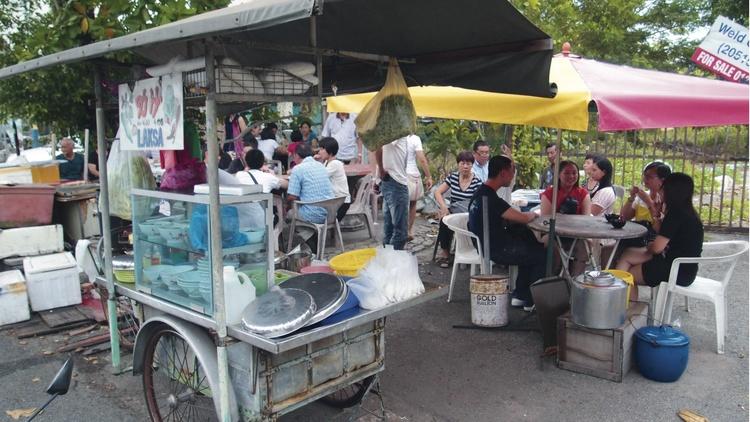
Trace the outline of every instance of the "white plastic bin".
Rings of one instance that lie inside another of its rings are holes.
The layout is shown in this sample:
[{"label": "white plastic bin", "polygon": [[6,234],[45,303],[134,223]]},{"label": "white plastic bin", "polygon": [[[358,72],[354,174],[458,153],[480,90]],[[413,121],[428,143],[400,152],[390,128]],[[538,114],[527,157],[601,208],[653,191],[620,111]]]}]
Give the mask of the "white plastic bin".
[{"label": "white plastic bin", "polygon": [[30,315],[26,283],[23,274],[18,270],[0,272],[0,326],[25,321],[30,319]]},{"label": "white plastic bin", "polygon": [[32,257],[24,258],[24,271],[26,276],[29,299],[32,311],[39,311],[73,305],[81,303],[79,272],[73,255],[68,252]]}]

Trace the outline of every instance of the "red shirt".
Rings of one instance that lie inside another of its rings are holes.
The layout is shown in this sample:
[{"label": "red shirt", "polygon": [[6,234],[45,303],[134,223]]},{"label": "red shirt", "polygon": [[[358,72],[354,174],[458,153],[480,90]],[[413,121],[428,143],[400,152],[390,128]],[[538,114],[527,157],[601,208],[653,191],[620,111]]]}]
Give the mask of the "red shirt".
[{"label": "red shirt", "polygon": [[[567,197],[570,197],[578,201],[578,207],[576,213],[580,215],[583,211],[582,206],[584,198],[589,195],[587,189],[582,187],[573,187],[567,195],[560,190],[558,193],[556,211],[559,212],[561,206]],[[553,190],[553,186],[549,186],[540,196],[545,197],[552,203]]]}]

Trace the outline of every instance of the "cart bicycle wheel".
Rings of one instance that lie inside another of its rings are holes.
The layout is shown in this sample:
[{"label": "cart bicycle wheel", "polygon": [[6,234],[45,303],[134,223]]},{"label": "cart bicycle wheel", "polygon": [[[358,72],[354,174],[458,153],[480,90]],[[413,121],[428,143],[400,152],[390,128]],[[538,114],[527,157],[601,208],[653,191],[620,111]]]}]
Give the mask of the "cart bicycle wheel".
[{"label": "cart bicycle wheel", "polygon": [[144,354],[144,361],[142,377],[145,397],[149,414],[152,421],[218,421],[209,384],[203,366],[190,346],[180,334],[166,324],[157,329],[147,342]]},{"label": "cart bicycle wheel", "polygon": [[348,408],[359,404],[375,379],[375,375],[372,375],[339,390],[320,399],[324,403],[337,408]]}]

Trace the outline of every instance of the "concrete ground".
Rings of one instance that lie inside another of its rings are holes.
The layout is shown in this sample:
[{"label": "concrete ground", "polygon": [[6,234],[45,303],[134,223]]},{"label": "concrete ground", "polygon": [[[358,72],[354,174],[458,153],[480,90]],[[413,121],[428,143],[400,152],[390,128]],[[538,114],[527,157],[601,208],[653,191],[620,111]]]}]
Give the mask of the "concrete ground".
[{"label": "concrete ground", "polygon": [[[691,339],[689,364],[686,373],[676,383],[664,384],[645,379],[634,368],[620,384],[559,369],[550,358],[541,358],[541,338],[539,332],[459,329],[452,326],[470,324],[468,269],[459,272],[454,301],[447,303],[443,297],[388,317],[386,335],[386,368],[379,378],[383,401],[389,421],[584,421],[679,420],[676,411],[689,408],[713,421],[748,421],[748,256],[740,260],[730,282],[728,295],[729,323],[725,355],[715,354],[714,310],[707,302],[692,301],[691,313],[685,313],[680,300],[673,313]],[[111,373],[108,353],[103,353],[93,360],[76,356],[75,382],[68,395],[57,399],[38,421],[78,421],[93,420],[142,421],[147,419],[140,378],[125,374],[116,376]],[[66,338],[62,335],[19,341],[11,330],[0,331],[0,421],[12,420],[5,410],[32,408],[47,400],[43,391],[65,357],[50,353]],[[408,245],[419,255],[422,279],[448,285],[451,269],[442,269],[429,262],[438,226],[418,220],[414,241]],[[377,420],[356,409],[342,411],[314,403],[279,419],[283,421],[314,421]],[[363,231],[344,234],[347,251],[371,243]],[[748,239],[746,235],[712,234],[705,240]],[[365,399],[364,407],[375,410],[379,403],[374,394]],[[510,320],[517,321],[526,314],[513,310]],[[709,276],[718,269],[707,266],[700,272]]]}]

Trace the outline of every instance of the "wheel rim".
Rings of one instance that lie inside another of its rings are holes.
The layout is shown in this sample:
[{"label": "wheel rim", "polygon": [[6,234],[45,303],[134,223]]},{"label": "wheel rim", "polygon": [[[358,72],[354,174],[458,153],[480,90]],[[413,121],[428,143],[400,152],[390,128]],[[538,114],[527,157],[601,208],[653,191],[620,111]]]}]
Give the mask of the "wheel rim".
[{"label": "wheel rim", "polygon": [[204,370],[199,360],[188,344],[177,332],[165,327],[154,334],[148,341],[144,358],[143,382],[146,401],[149,413],[153,421],[217,421],[216,414],[210,387]]}]

